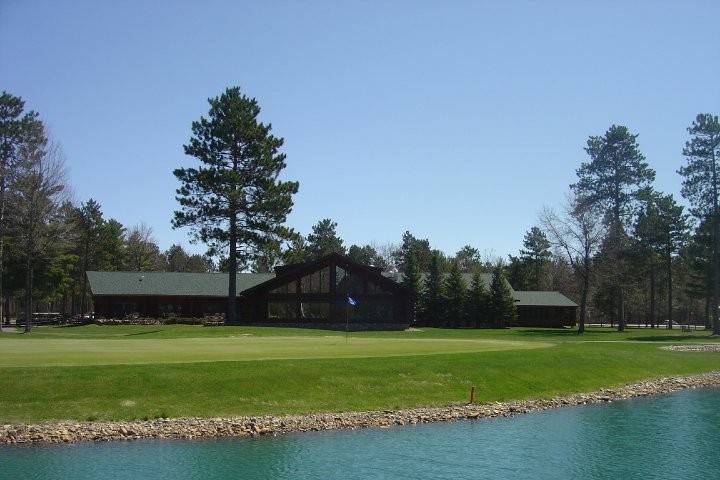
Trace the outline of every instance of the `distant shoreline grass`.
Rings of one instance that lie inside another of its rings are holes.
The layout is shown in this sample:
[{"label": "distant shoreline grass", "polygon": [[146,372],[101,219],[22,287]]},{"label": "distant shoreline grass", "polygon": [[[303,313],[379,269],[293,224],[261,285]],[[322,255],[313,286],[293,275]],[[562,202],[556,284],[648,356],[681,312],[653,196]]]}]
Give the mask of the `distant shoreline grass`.
[{"label": "distant shoreline grass", "polygon": [[[348,344],[343,343],[345,333],[318,330],[247,327],[210,328],[179,326],[94,326],[67,328],[40,327],[30,335],[0,334],[0,423],[64,420],[126,420],[161,417],[222,416],[376,410],[445,405],[466,400],[470,387],[474,385],[478,402],[518,400],[596,390],[651,378],[707,372],[720,368],[720,354],[709,352],[675,352],[658,349],[668,343],[708,343],[720,340],[703,331],[682,333],[678,330],[629,330],[621,334],[607,329],[591,329],[582,337],[569,330],[534,329],[470,330],[425,329],[409,332],[351,332]],[[52,366],[53,345],[64,347],[55,351],[56,359],[73,355],[64,348],[85,343],[98,348],[136,349],[150,361],[144,364],[97,365],[91,354],[75,366]],[[478,343],[468,351],[442,352],[459,339]],[[414,351],[417,342],[386,342],[390,339],[435,340],[421,343],[424,347],[435,344],[435,351]],[[293,358],[259,358],[269,349],[281,355],[284,350],[296,353]],[[367,355],[350,358],[344,349],[354,347],[357,341]],[[217,339],[218,349],[231,344],[222,361],[217,361],[212,339]],[[171,347],[152,361],[159,344]],[[476,348],[506,342],[508,349]],[[401,351],[388,350],[388,345],[401,346]],[[329,356],[318,356],[318,349],[324,348]],[[521,348],[535,342],[539,348]],[[203,347],[192,352],[193,342]],[[233,355],[243,356],[242,361],[233,360]],[[23,354],[11,356],[10,350]]]}]

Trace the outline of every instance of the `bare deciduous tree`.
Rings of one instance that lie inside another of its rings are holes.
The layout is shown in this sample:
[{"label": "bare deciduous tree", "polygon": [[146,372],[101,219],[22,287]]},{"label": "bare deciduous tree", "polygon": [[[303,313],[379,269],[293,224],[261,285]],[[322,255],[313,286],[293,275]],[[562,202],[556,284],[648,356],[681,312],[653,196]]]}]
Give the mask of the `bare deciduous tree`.
[{"label": "bare deciduous tree", "polygon": [[164,260],[154,237],[152,227],[142,222],[134,226],[128,231],[125,249],[126,268],[133,271],[160,271],[164,270]]},{"label": "bare deciduous tree", "polygon": [[540,222],[556,252],[571,265],[577,278],[581,298],[580,305],[580,316],[578,324],[578,332],[583,334],[587,317],[587,305],[593,271],[593,258],[598,252],[606,233],[606,228],[600,218],[589,209],[578,208],[577,203],[572,199],[568,199],[561,215],[549,208],[544,208],[540,214]]},{"label": "bare deciduous tree", "polygon": [[397,253],[399,250],[399,246],[395,243],[390,242],[382,243],[376,242],[374,241],[369,244],[378,254],[384,261],[387,266],[387,271],[394,273],[398,271],[398,267],[395,261],[397,257]]}]

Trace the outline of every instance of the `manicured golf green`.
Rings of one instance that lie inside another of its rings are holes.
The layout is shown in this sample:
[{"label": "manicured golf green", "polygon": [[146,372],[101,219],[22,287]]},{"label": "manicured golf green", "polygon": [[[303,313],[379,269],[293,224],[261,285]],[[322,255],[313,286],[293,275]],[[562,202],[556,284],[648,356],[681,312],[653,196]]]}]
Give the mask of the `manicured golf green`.
[{"label": "manicured golf green", "polygon": [[551,347],[552,343],[515,340],[479,339],[416,339],[345,337],[338,335],[304,337],[300,336],[277,336],[257,337],[248,335],[230,337],[204,338],[146,339],[142,340],[122,339],[47,339],[10,339],[2,342],[2,354],[0,358],[0,367],[15,366],[53,366],[131,364],[153,364],[288,359],[382,357],[490,351]]},{"label": "manicured golf green", "polygon": [[8,333],[0,334],[0,422],[26,422],[62,419],[122,419],[187,416],[203,416],[382,409],[463,402],[474,384],[478,401],[500,401],[591,390],[658,376],[720,370],[720,353],[667,352],[658,347],[672,343],[719,341],[704,331],[690,332],[636,329],[621,334],[608,329],[591,329],[582,337],[569,330],[533,329],[479,330],[424,329],[402,332],[360,332],[348,334],[318,330],[238,327],[154,326],[89,326],[85,327],[41,327],[30,334]]}]

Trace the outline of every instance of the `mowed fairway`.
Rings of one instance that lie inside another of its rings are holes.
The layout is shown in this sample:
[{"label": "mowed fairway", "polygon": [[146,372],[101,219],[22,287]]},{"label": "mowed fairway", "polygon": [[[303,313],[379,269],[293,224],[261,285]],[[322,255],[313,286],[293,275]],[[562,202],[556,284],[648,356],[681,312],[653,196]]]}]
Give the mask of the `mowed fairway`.
[{"label": "mowed fairway", "polygon": [[40,327],[30,334],[6,333],[0,334],[0,423],[31,422],[51,420],[113,420],[164,417],[254,415],[404,408],[465,402],[471,385],[476,387],[476,400],[483,402],[540,397],[592,390],[653,377],[720,370],[720,353],[671,352],[658,348],[669,343],[714,342],[719,340],[703,331],[630,330],[621,334],[609,329],[589,329],[582,337],[567,329],[446,330],[426,329],[402,332],[369,332],[343,333],[317,330],[245,327],[140,326],[90,326],[82,327]]},{"label": "mowed fairway", "polygon": [[108,365],[115,364],[151,364],[292,359],[381,357],[477,352],[550,347],[552,343],[515,340],[473,339],[416,339],[345,337],[337,334],[324,336],[263,336],[248,335],[214,338],[133,339],[87,339],[11,338],[0,343],[0,367]]}]

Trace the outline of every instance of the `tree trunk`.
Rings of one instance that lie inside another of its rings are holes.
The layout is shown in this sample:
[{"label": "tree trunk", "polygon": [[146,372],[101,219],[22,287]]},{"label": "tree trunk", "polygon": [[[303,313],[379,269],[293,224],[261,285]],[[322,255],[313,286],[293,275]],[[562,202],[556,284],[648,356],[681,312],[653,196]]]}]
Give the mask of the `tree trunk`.
[{"label": "tree trunk", "polygon": [[583,285],[581,294],[580,315],[578,326],[578,333],[580,334],[584,333],[587,314],[587,299],[589,287],[589,274],[587,271],[583,279]]},{"label": "tree trunk", "polygon": [[26,316],[25,332],[28,333],[32,330],[32,296],[33,280],[32,263],[29,256],[26,263],[26,295],[25,318]]},{"label": "tree trunk", "polygon": [[226,324],[235,324],[237,319],[236,302],[236,291],[237,269],[237,232],[236,215],[234,211],[233,212],[230,219],[229,232],[229,258],[228,256],[229,268],[228,301],[226,319]]},{"label": "tree trunk", "polygon": [[82,285],[80,303],[80,309],[81,319],[83,318],[86,312],[87,283],[87,278],[86,273],[88,266],[88,254],[89,248],[87,240],[84,246],[84,251],[83,268],[81,273],[82,277]]},{"label": "tree trunk", "polygon": [[715,148],[712,148],[712,172],[713,194],[713,291],[712,313],[713,321],[713,335],[720,335],[720,321],[718,317],[718,313],[720,294],[720,211],[718,207],[718,187],[717,168],[715,154]]},{"label": "tree trunk", "polygon": [[706,295],[705,300],[705,306],[704,323],[706,330],[710,330],[712,328],[711,317],[710,309],[711,299],[709,295]]},{"label": "tree trunk", "polygon": [[[4,162],[3,162],[0,180],[0,327],[3,325],[5,309],[3,300],[4,298],[4,238],[5,232],[4,230],[5,220],[4,216],[5,212],[5,191],[6,187]],[[0,333],[3,330],[0,328]]]},{"label": "tree trunk", "polygon": [[672,258],[669,254],[667,258],[668,280],[668,306],[667,304],[668,312],[667,311],[668,318],[668,329],[673,329],[673,288],[672,265]]},{"label": "tree trunk", "polygon": [[650,270],[650,320],[651,328],[656,328],[656,297],[655,299],[656,293],[655,288],[656,284],[655,277],[655,267],[652,263]]},{"label": "tree trunk", "polygon": [[619,333],[625,330],[625,322],[624,299],[624,290],[621,286],[618,290],[618,327],[617,329]]}]

